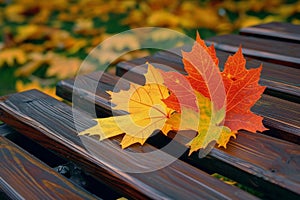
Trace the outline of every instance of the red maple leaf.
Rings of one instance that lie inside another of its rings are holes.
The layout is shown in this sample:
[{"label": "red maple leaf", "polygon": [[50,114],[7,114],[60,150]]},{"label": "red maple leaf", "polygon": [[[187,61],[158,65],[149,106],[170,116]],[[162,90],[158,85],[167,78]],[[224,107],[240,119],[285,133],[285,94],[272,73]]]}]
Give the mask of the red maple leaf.
[{"label": "red maple leaf", "polygon": [[[245,66],[246,62],[242,54],[242,49],[240,48],[234,55],[229,57],[225,64],[224,71],[220,72],[218,65],[218,60],[214,46],[207,47],[198,34],[191,52],[182,52],[184,68],[188,74],[186,78],[193,89],[211,100],[214,104],[217,110],[226,106],[226,115],[224,125],[228,127],[233,131],[243,129],[254,132],[267,130],[262,123],[263,118],[251,112],[251,108],[261,96],[261,95],[266,88],[258,84],[262,65],[259,68],[247,70]],[[167,105],[179,112],[180,112],[180,107],[178,99],[184,99],[183,94],[186,95],[185,100],[179,101],[185,103],[180,105],[186,107],[195,109],[194,100],[190,101],[186,100],[192,95],[193,91],[190,89],[186,90],[184,94],[182,91],[184,89],[173,81],[177,79],[170,80],[176,75],[171,76],[171,72],[164,72],[164,78],[165,84],[172,92],[168,99],[164,100]],[[178,96],[174,94],[182,94]]]},{"label": "red maple leaf", "polygon": [[[225,89],[223,85],[222,78],[221,74],[217,65],[219,61],[218,60],[214,46],[207,47],[197,32],[197,38],[191,52],[182,52],[183,58],[184,68],[189,75],[184,77],[187,79],[191,89],[185,90],[185,98],[181,95],[177,96],[177,94],[183,94],[182,89],[174,80],[177,78],[171,78],[178,76],[176,73],[164,72],[163,78],[164,76],[165,85],[172,91],[170,96],[164,102],[171,108],[180,113],[180,106],[184,106],[197,110],[196,104],[189,104],[191,105],[182,104],[182,102],[188,102],[188,98],[195,95],[193,90],[197,91],[206,97],[212,100],[217,109],[223,108],[226,100],[225,95]],[[180,104],[177,98],[181,98]]]},{"label": "red maple leaf", "polygon": [[246,65],[246,61],[242,53],[242,48],[239,49],[233,56],[229,56],[225,64],[224,70],[222,73],[221,72],[226,92],[226,100],[227,98],[225,124],[223,124],[227,126],[232,130],[236,130],[243,129],[254,132],[258,131],[262,131],[266,130],[262,123],[262,117],[254,114],[249,110],[257,101],[261,96],[266,87],[258,85],[258,83],[262,68],[262,65],[259,68],[247,70],[245,66]]}]

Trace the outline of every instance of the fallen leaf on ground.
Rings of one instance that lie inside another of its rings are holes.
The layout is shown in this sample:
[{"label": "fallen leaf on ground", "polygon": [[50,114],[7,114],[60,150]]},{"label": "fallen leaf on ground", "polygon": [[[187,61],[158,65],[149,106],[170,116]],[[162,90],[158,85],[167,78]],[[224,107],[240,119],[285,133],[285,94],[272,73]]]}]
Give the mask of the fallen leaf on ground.
[{"label": "fallen leaf on ground", "polygon": [[12,67],[15,63],[22,64],[23,64],[27,61],[27,57],[24,51],[20,49],[12,48],[13,49],[8,49],[0,50],[0,68],[6,63],[7,65]]}]

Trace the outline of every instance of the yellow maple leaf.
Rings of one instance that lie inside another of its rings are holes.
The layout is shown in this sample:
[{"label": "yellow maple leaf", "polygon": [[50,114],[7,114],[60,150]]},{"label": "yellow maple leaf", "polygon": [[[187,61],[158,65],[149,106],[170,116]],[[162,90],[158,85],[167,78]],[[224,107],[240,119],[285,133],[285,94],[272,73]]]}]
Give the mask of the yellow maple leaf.
[{"label": "yellow maple leaf", "polygon": [[176,27],[179,23],[180,18],[176,15],[171,13],[164,10],[159,10],[157,11],[152,11],[150,16],[146,19],[148,20],[146,21],[149,26],[159,26],[164,27],[162,26],[172,27]]},{"label": "yellow maple leaf", "polygon": [[106,43],[101,44],[101,49],[106,50],[114,50],[119,51],[123,50],[127,48],[131,50],[135,50],[140,48],[140,44],[138,38],[133,34],[123,34],[120,36],[113,37],[115,38],[109,42],[104,42]]},{"label": "yellow maple leaf", "polygon": [[[49,66],[46,72],[46,76],[48,77],[55,76],[61,79],[72,77],[77,73],[82,62],[80,59],[71,57],[64,57],[52,52],[48,52],[47,54],[37,53],[32,53],[27,56],[30,60],[29,62],[16,70],[15,73],[16,76],[28,76],[38,69],[38,68],[44,64],[50,65]],[[94,70],[95,66],[91,65],[90,63],[86,62],[84,70],[80,71],[83,73],[88,73]]]},{"label": "yellow maple leaf", "polygon": [[24,51],[20,49],[12,48],[11,49],[7,49],[3,50],[0,51],[0,67],[1,67],[5,64],[3,63],[7,63],[8,66],[13,66],[15,63],[16,62],[20,64],[24,64],[27,60],[27,57]]},{"label": "yellow maple leaf", "polygon": [[17,34],[15,38],[15,41],[19,43],[25,40],[35,38],[40,37],[41,33],[42,26],[41,28],[40,26],[33,24],[27,24],[29,25],[25,25],[17,27]]},{"label": "yellow maple leaf", "polygon": [[129,113],[127,115],[96,119],[97,125],[80,133],[80,135],[88,134],[91,135],[99,135],[101,140],[112,137],[124,133],[126,133],[121,142],[122,148],[126,148],[132,144],[137,143],[144,144],[147,138],[156,130],[160,130],[165,134],[172,130],[172,126],[166,123],[169,119],[174,111],[166,106],[161,99],[167,98],[169,95],[168,89],[163,84],[163,79],[161,75],[150,63],[148,66],[148,72],[145,74],[146,82],[144,86],[138,85],[131,83],[129,90],[122,90],[118,93],[108,92],[111,96],[111,102],[116,105],[114,109],[123,110]]},{"label": "yellow maple leaf", "polygon": [[38,53],[32,53],[28,55],[28,57],[30,60],[29,62],[16,70],[14,74],[16,75],[14,76],[28,76],[38,69],[42,64],[50,60],[43,55],[44,54]]},{"label": "yellow maple leaf", "polygon": [[25,19],[25,17],[21,14],[23,13],[25,9],[23,5],[11,3],[12,4],[8,5],[4,11],[5,15],[9,21],[15,22],[19,22],[19,23],[24,21]]},{"label": "yellow maple leaf", "polygon": [[49,67],[47,70],[46,75],[49,76],[56,76],[61,79],[62,79],[74,76],[78,70],[80,66],[82,61],[80,59],[76,58],[68,58],[60,56],[56,54],[51,55],[51,59],[49,63]]}]

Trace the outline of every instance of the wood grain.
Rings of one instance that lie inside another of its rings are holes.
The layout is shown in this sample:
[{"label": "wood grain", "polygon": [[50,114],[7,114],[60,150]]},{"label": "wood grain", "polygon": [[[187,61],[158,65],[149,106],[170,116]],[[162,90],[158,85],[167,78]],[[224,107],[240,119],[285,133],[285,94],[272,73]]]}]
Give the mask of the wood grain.
[{"label": "wood grain", "polygon": [[65,178],[49,167],[44,164],[39,160],[35,158],[2,136],[0,136],[0,158],[1,162],[0,171],[0,187],[11,199],[98,199],[97,197],[92,195],[86,191],[70,182]]},{"label": "wood grain", "polygon": [[[125,151],[118,151],[119,148],[110,148],[109,143],[118,143],[121,138],[116,138],[99,143],[93,138],[84,136],[79,139],[75,128],[72,114],[78,114],[78,129],[82,130],[94,125],[90,117],[75,110],[72,111],[71,107],[35,90],[20,93],[9,96],[6,100],[0,102],[0,119],[16,129],[20,132],[36,141],[45,147],[50,149],[56,152],[60,155],[68,158],[76,163],[89,174],[106,184],[117,190],[122,194],[134,199],[148,198],[159,199],[171,198],[176,199],[242,199],[253,199],[254,197],[235,187],[228,185],[189,165],[179,160],[166,167],[156,171],[145,173],[126,173],[117,169],[114,165],[110,164],[108,160],[114,160],[131,166],[140,167],[141,163],[133,157],[126,156]],[[127,151],[134,152],[148,152],[157,149],[147,144],[142,147],[136,146],[127,149]],[[96,157],[86,150],[87,146],[83,146],[83,141],[97,153],[102,153],[102,158]],[[160,159],[164,159],[163,155],[170,156],[164,153]],[[156,162],[161,162],[157,159]]]},{"label": "wood grain", "polygon": [[280,39],[281,41],[285,41],[297,43],[300,43],[300,25],[297,25],[288,23],[276,22],[271,22],[273,23],[262,24],[254,26],[243,28],[240,30],[240,34],[243,35],[253,36],[258,37],[266,38],[271,39],[269,38],[276,39]]},{"label": "wood grain", "polygon": [[[185,158],[189,163],[199,165],[209,170],[213,170],[249,185],[254,186],[258,189],[265,192],[268,191],[272,195],[282,195],[290,193],[284,190],[283,192],[282,188],[298,193],[299,183],[298,178],[294,179],[300,171],[298,164],[300,161],[300,146],[260,134],[256,134],[244,132],[240,132],[237,139],[230,142],[227,150],[215,148],[210,154],[208,160],[200,160],[196,155],[192,158],[186,156]],[[73,85],[72,80],[63,80],[63,84],[59,84],[57,88],[58,94],[62,94],[71,93],[73,90]],[[99,101],[99,103],[96,99],[95,103],[98,110],[104,110],[108,108],[106,106],[102,106],[101,102],[105,102],[105,100]],[[105,99],[105,91],[100,89],[96,92],[97,100],[101,98]],[[106,76],[114,82],[116,82],[120,78],[110,75],[101,73],[102,77]],[[189,138],[183,136],[182,140],[178,140],[179,145],[186,144]],[[90,82],[99,81],[99,78],[93,79],[83,78],[86,82],[87,86]],[[157,145],[158,142],[163,139],[153,141],[152,145]],[[91,99],[81,96],[83,102]],[[71,96],[63,96],[63,98],[70,100]],[[274,109],[273,106],[268,106],[269,110]],[[135,75],[132,79],[137,80],[137,75]],[[100,84],[104,84],[100,79]],[[294,160],[292,162],[288,161],[290,159]],[[93,76],[97,76],[95,72]],[[61,87],[67,85],[69,87]],[[290,192],[291,197],[294,196]],[[261,109],[266,109],[267,106]],[[108,113],[111,111],[104,111]],[[78,88],[73,91],[79,90]]]},{"label": "wood grain", "polygon": [[271,40],[246,36],[238,35],[221,35],[223,36],[218,36],[210,38],[206,41],[209,45],[214,43],[216,49],[231,52],[236,52],[242,44],[244,54],[255,58],[262,59],[266,61],[274,63],[281,64],[299,69],[300,65],[300,57],[298,52],[300,52],[300,45],[292,42],[285,42],[276,40]]}]

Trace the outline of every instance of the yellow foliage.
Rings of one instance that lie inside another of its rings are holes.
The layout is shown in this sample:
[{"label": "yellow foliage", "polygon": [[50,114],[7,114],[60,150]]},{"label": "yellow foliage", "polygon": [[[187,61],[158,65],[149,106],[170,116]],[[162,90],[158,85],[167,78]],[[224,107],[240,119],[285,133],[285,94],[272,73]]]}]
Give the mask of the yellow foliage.
[{"label": "yellow foliage", "polygon": [[50,58],[49,61],[49,67],[47,70],[46,75],[49,76],[56,76],[61,79],[62,79],[75,76],[81,64],[81,60],[77,58],[67,58],[59,56],[55,54],[48,54]]},{"label": "yellow foliage", "polygon": [[176,27],[179,23],[179,17],[169,12],[162,10],[158,10],[160,11],[152,11],[150,16],[148,17],[146,21],[149,26],[153,26],[168,27]]},{"label": "yellow foliage", "polygon": [[28,56],[29,60],[31,60],[30,62],[17,69],[15,72],[15,74],[17,77],[20,76],[28,76],[38,69],[42,64],[47,62],[49,60],[42,55],[43,54],[37,53],[33,53]]},{"label": "yellow foliage", "polygon": [[20,64],[24,64],[27,60],[27,57],[25,53],[22,49],[12,48],[10,49],[8,49],[0,50],[0,69],[5,63],[9,66],[13,66],[16,63]]},{"label": "yellow foliage", "polygon": [[5,15],[10,21],[17,22],[22,22],[26,19],[24,18],[26,17],[22,16],[22,13],[24,12],[25,8],[22,4],[12,4],[8,6],[7,6],[5,10]]},{"label": "yellow foliage", "polygon": [[[77,58],[67,58],[59,55],[52,52],[48,52],[47,54],[33,53],[29,55],[29,57],[30,61],[15,71],[15,75],[18,76],[28,76],[37,70],[41,65],[46,64],[48,65],[47,72],[46,70],[46,75],[49,77],[55,76],[59,78],[59,79],[63,79],[73,77],[75,76],[82,62],[83,61]],[[91,72],[96,69],[91,65],[86,65],[85,69],[85,73]]]},{"label": "yellow foliage", "polygon": [[17,34],[15,38],[16,43],[17,42],[21,42],[27,39],[30,39],[38,37],[41,35],[41,27],[38,26],[33,24],[31,24],[27,25],[19,26],[17,29]]}]

